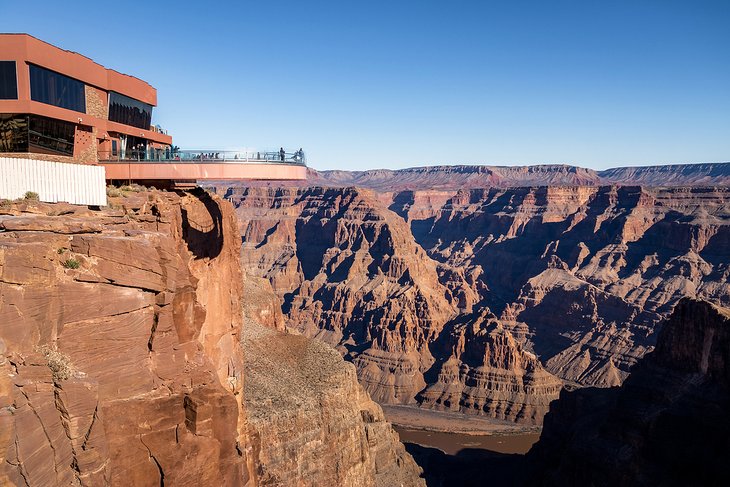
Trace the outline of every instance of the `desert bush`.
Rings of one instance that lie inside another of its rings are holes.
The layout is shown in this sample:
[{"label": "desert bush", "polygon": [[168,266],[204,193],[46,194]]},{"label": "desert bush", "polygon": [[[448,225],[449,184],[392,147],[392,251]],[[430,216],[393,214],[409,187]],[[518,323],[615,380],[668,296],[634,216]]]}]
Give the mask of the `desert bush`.
[{"label": "desert bush", "polygon": [[122,186],[120,189],[123,191],[132,192],[141,192],[146,190],[146,186],[145,188],[144,186],[134,183],[131,184]]},{"label": "desert bush", "polygon": [[119,197],[123,196],[121,189],[111,185],[109,185],[108,187],[107,185],[106,193],[108,197]]},{"label": "desert bush", "polygon": [[37,201],[39,200],[39,196],[38,193],[31,191],[27,191],[24,195],[24,199],[27,200]]},{"label": "desert bush", "polygon": [[74,258],[70,258],[62,262],[62,264],[65,268],[72,269],[78,269],[80,266],[80,262]]},{"label": "desert bush", "polygon": [[57,250],[57,254],[59,254],[59,255],[64,253],[65,251],[65,249],[63,248],[58,248]]},{"label": "desert bush", "polygon": [[48,366],[51,370],[54,382],[58,382],[69,379],[73,375],[74,370],[69,357],[49,345],[43,345],[37,350],[46,358]]}]

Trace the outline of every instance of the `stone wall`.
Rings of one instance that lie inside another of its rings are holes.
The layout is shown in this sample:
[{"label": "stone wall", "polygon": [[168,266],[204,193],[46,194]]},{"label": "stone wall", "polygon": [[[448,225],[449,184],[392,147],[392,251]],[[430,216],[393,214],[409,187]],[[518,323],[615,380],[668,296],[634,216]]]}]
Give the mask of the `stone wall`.
[{"label": "stone wall", "polygon": [[98,147],[97,138],[97,130],[95,127],[81,126],[77,125],[76,127],[74,145],[74,158],[76,162],[89,164],[98,162],[97,147]]},{"label": "stone wall", "polygon": [[86,110],[88,114],[100,119],[108,120],[108,95],[103,91],[91,86],[87,85],[85,86],[86,104]]}]

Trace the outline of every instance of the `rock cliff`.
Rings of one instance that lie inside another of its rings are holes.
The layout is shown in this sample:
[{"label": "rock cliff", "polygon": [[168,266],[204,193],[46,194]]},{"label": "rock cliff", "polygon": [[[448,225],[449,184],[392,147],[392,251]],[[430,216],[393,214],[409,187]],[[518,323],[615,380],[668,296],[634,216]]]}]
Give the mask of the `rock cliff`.
[{"label": "rock cliff", "polygon": [[271,312],[271,305],[277,298],[266,279],[246,276],[246,304],[243,343],[245,358],[245,396],[250,422],[260,441],[259,470],[260,486],[319,486],[323,485],[361,487],[426,486],[419,476],[420,470],[399,440],[397,434],[385,420],[380,406],[373,402],[358,383],[354,367],[327,345],[300,335],[284,334],[280,330],[283,324],[281,313]]},{"label": "rock cliff", "polygon": [[730,354],[730,311],[697,300],[683,299],[663,327],[655,350],[642,359],[621,387],[606,389],[588,388],[561,394],[546,417],[542,437],[526,457],[530,473],[527,480],[528,485],[592,485],[599,486],[620,485],[645,486],[724,485],[730,477],[730,457],[728,446],[730,435]]},{"label": "rock cliff", "polygon": [[[316,170],[309,167],[306,181],[272,182],[244,182],[244,186],[267,186],[271,187],[286,186],[359,187],[385,192],[449,190],[516,187],[523,186],[558,186],[562,185],[579,186],[595,186],[616,184],[627,185],[641,185],[647,187],[686,186],[705,186],[730,185],[730,162],[621,167],[597,171],[583,167],[563,164],[552,164],[520,166],[464,165],[429,166],[393,170],[379,169],[360,171],[328,170]],[[217,186],[224,188],[231,183],[221,182]]]},{"label": "rock cliff", "polygon": [[[474,309],[479,300],[480,284],[461,268],[435,263],[415,240],[406,222],[384,206],[375,194],[357,189],[262,189],[245,190],[227,195],[236,203],[243,239],[242,261],[247,268],[268,279],[284,304],[287,325],[311,337],[316,337],[335,347],[356,366],[360,381],[375,400],[386,403],[408,404],[418,403],[426,407],[457,409],[490,416],[539,423],[548,403],[557,396],[562,382],[543,370],[539,361],[529,355],[504,327],[492,331],[488,320],[473,328],[458,320],[465,311],[489,315],[489,309]],[[458,374],[462,390],[440,390]],[[466,386],[478,376],[479,387]],[[468,365],[468,370],[453,370]]]},{"label": "rock cliff", "polygon": [[354,367],[325,345],[300,336],[285,335],[280,300],[265,279],[241,275],[239,229],[231,205],[199,189],[175,193],[139,189],[116,192],[107,209],[93,211],[83,207],[32,202],[4,203],[0,211],[0,484],[22,486],[89,485],[352,486],[424,486],[420,471],[377,406],[357,382]]},{"label": "rock cliff", "polygon": [[242,403],[241,298],[241,274],[238,265],[240,242],[230,205],[201,191],[180,195],[152,190],[110,199],[115,208],[98,211],[62,204],[22,203],[4,206],[0,218],[0,338],[0,481],[3,485],[36,486],[59,485],[251,485],[255,484],[254,447]]},{"label": "rock cliff", "polygon": [[282,301],[286,324],[336,347],[356,365],[360,381],[378,402],[410,403],[538,423],[550,400],[557,397],[560,379],[571,384],[610,387],[621,383],[637,360],[653,348],[659,324],[683,296],[695,296],[730,306],[730,191],[727,187],[647,188],[635,186],[546,187],[498,188],[377,193],[355,188],[231,188],[222,192],[234,203],[241,222],[244,264],[269,281]]}]

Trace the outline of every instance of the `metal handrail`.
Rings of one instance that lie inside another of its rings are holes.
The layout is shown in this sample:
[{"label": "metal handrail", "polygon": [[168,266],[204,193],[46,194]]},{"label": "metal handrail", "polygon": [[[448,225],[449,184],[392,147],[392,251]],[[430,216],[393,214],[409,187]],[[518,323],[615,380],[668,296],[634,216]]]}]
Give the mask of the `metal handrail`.
[{"label": "metal handrail", "polygon": [[115,153],[100,151],[98,154],[100,162],[153,162],[176,163],[276,163],[306,165],[306,156],[303,151],[285,152],[283,154],[279,151],[231,151],[209,150],[169,150],[153,149],[148,151],[138,150],[126,150],[123,157],[120,150]]}]

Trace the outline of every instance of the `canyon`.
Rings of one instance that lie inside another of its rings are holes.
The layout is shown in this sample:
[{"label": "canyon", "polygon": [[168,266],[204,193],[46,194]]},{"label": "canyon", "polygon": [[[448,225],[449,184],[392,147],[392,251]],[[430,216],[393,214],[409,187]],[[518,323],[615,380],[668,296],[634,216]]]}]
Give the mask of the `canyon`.
[{"label": "canyon", "polygon": [[[283,337],[277,329],[275,298],[263,288],[259,303],[244,300],[244,292],[252,292],[241,271],[238,229],[231,205],[202,190],[167,192],[134,187],[110,190],[109,206],[102,209],[31,201],[4,202],[0,208],[0,470],[0,484],[23,486],[74,485],[189,485],[270,486],[301,485],[423,486],[419,470],[378,407],[358,385],[353,368],[336,353],[303,337]],[[275,390],[261,387],[288,374],[295,377],[301,362],[309,362],[309,371]],[[281,353],[273,367],[258,367],[273,350]],[[273,406],[279,418],[268,418]]]},{"label": "canyon", "polygon": [[[730,162],[717,163],[671,164],[664,165],[619,167],[602,170],[596,170],[568,164],[549,164],[522,166],[470,165],[436,165],[399,169],[377,169],[358,171],[308,169],[306,181],[271,182],[247,181],[245,186],[308,186],[341,187],[353,186],[385,192],[427,190],[446,190],[519,187],[524,186],[596,186],[616,184],[625,185],[639,185],[656,187],[667,186],[714,186],[730,184]],[[229,183],[220,182],[216,185],[222,187]]]},{"label": "canyon", "polygon": [[[166,485],[422,487],[427,485],[482,485],[488,472],[490,481],[523,485],[685,484],[727,478],[728,396],[727,360],[730,295],[730,187],[687,183],[686,178],[722,177],[722,167],[681,172],[670,180],[684,184],[658,187],[649,182],[662,171],[637,169],[610,177],[650,181],[645,185],[606,184],[599,178],[572,185],[501,187],[509,178],[531,173],[520,168],[493,186],[410,189],[322,185],[279,187],[241,184],[161,192],[137,186],[109,189],[109,206],[100,208],[22,200],[0,203],[0,482],[4,485]],[[541,438],[526,456],[466,449],[447,455],[435,449],[403,444],[388,419],[391,410],[419,424],[418,414],[462,424],[535,434],[543,425]]]},{"label": "canyon", "polygon": [[683,296],[698,297],[726,307],[730,302],[730,211],[728,186],[689,186],[658,188],[646,186],[589,185],[437,190],[376,191],[357,187],[216,187],[217,191],[235,205],[243,241],[242,265],[257,276],[269,281],[281,304],[287,328],[327,342],[357,367],[359,381],[377,402],[463,412],[537,425],[563,387],[619,386],[635,363],[655,346],[659,326]]}]

